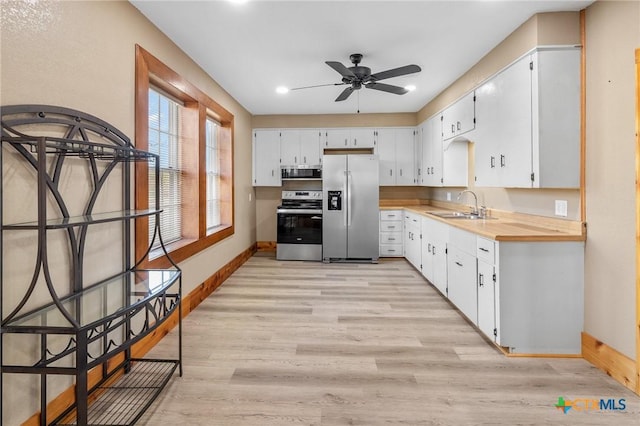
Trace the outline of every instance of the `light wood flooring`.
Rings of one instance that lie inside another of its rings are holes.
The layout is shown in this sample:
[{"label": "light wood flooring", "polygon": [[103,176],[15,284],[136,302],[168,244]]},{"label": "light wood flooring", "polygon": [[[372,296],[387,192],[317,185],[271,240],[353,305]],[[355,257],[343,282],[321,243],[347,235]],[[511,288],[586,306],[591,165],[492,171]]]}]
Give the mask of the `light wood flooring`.
[{"label": "light wood flooring", "polygon": [[[507,358],[489,343],[405,260],[384,260],[376,265],[278,261],[265,255],[253,257],[184,320],[184,377],[175,377],[139,423],[147,426],[202,425],[532,425],[640,425],[640,398],[582,359]],[[560,395],[567,399],[625,398],[626,411],[570,411],[565,414],[554,407]],[[174,329],[149,355],[159,357],[174,354],[177,335]]]}]

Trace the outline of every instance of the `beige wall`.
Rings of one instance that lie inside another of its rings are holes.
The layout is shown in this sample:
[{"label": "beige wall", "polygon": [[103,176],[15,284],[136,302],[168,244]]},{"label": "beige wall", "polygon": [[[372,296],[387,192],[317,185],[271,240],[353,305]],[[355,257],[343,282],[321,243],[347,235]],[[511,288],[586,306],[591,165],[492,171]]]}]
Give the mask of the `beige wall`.
[{"label": "beige wall", "polygon": [[[251,115],[128,2],[51,2],[47,1],[11,3],[2,1],[1,50],[1,104],[54,104],[80,110],[97,116],[114,125],[130,137],[134,136],[134,97],[135,43],[140,45],[202,90],[232,113],[235,117],[234,161],[235,189],[235,235],[196,255],[181,264],[184,273],[183,291],[186,295],[197,285],[255,241],[256,226],[254,201],[249,201],[249,195],[254,193],[251,183]],[[22,377],[5,376],[3,399],[2,424],[15,426],[37,411],[38,379]],[[4,218],[14,215],[19,207],[19,198],[4,194]],[[30,260],[15,268],[25,271],[34,267]],[[52,388],[49,396],[55,396],[65,385],[61,384]],[[12,356],[16,349],[5,346],[5,356]],[[102,268],[102,261],[90,265],[91,269]],[[4,179],[17,178],[6,169]],[[6,270],[2,282],[7,282]],[[65,183],[72,186],[73,179]]]},{"label": "beige wall", "polygon": [[640,47],[640,2],[610,1],[599,1],[586,9],[587,94],[586,211],[588,230],[585,265],[585,331],[633,359],[637,359],[634,325],[636,320],[635,303],[635,216],[635,69],[634,50]]}]

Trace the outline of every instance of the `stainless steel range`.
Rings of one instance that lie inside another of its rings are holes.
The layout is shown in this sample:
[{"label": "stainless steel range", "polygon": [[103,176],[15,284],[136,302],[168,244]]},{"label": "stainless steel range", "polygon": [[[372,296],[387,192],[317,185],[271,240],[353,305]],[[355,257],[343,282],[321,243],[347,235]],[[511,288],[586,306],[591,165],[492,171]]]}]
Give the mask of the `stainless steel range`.
[{"label": "stainless steel range", "polygon": [[281,260],[309,260],[322,261],[322,190],[299,190],[297,191],[282,191],[282,205],[277,208],[277,246],[276,259]]}]

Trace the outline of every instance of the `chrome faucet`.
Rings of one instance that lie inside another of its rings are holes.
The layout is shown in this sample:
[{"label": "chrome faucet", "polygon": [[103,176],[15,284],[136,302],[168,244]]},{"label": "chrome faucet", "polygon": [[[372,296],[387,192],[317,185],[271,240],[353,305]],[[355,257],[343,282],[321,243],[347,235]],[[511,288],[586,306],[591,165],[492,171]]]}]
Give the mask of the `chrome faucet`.
[{"label": "chrome faucet", "polygon": [[474,199],[474,205],[472,208],[471,214],[475,215],[479,215],[477,197],[475,193],[471,190],[463,190],[458,194],[457,199],[459,201],[465,193],[469,193],[473,195]]}]

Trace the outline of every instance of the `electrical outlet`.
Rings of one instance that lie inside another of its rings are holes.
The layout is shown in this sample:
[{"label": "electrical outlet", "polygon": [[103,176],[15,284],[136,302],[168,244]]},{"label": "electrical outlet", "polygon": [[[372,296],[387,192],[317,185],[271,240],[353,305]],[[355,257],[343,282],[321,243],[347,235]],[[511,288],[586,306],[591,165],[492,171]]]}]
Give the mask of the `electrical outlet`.
[{"label": "electrical outlet", "polygon": [[447,201],[451,201],[452,200],[451,196],[451,192],[447,192],[446,195],[446,197]]},{"label": "electrical outlet", "polygon": [[556,216],[567,217],[568,213],[568,207],[567,200],[555,200],[555,214]]}]

